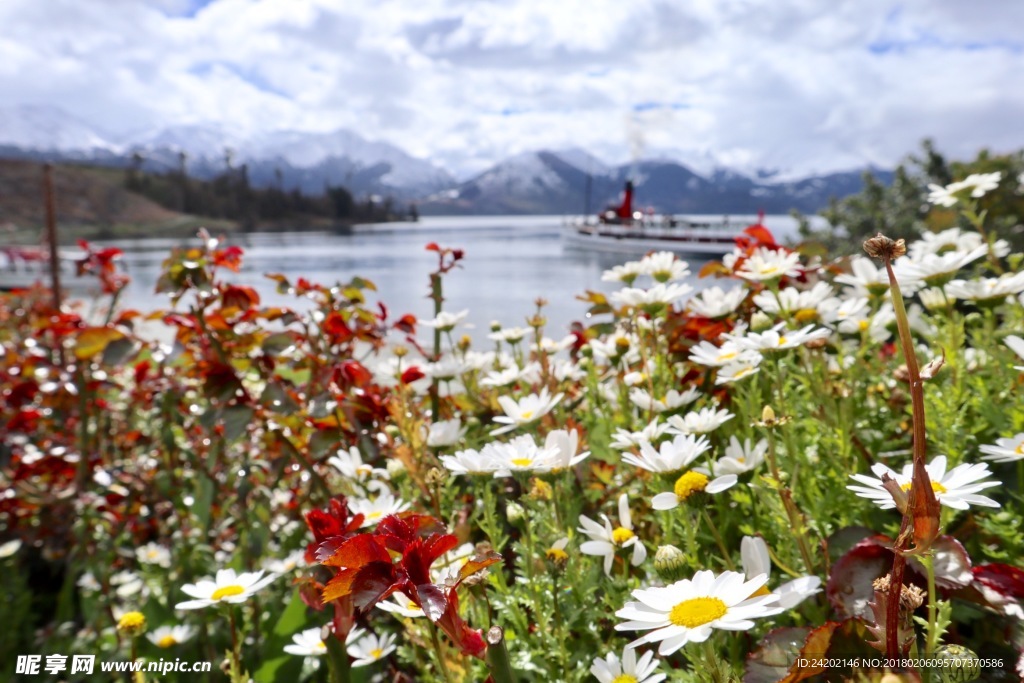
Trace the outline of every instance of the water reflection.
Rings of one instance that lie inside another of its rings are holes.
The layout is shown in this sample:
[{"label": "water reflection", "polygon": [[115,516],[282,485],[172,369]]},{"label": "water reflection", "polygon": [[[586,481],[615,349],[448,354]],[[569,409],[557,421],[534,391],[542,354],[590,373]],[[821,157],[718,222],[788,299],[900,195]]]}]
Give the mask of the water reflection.
[{"label": "water reflection", "polygon": [[[239,242],[247,248],[242,272],[231,276],[232,281],[257,288],[266,304],[301,306],[299,301],[276,292],[274,284],[263,276],[277,271],[293,279],[300,277],[323,284],[348,281],[357,275],[375,282],[379,292],[370,301],[382,300],[393,314],[411,313],[423,318],[432,316],[432,304],[428,299],[428,274],[436,266],[436,254],[425,250],[428,241],[465,250],[464,266],[450,273],[445,280],[446,311],[470,310],[467,322],[474,326],[469,332],[479,341],[484,339],[492,320],[506,326],[521,325],[535,310],[534,301],[540,296],[550,301],[546,309],[550,336],[565,334],[571,321],[583,319],[587,305],[574,298],[588,289],[609,292],[616,290],[615,284],[601,282],[601,272],[638,255],[606,253],[563,245],[560,238],[562,217],[427,217],[421,223],[357,227],[350,236],[321,233],[264,233],[244,236]],[[158,239],[117,242],[126,253],[125,262],[133,281],[124,297],[124,304],[143,311],[167,305],[166,299],[153,293],[162,260],[176,241]],[[766,222],[778,231],[792,231],[792,218],[771,216]],[[691,260],[691,271],[697,272],[703,262]],[[693,279],[696,287],[706,284]]]}]

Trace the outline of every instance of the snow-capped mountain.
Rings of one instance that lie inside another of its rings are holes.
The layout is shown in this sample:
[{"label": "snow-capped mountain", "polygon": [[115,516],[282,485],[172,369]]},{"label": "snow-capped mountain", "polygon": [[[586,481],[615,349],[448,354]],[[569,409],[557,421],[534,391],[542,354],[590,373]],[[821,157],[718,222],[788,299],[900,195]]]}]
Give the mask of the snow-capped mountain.
[{"label": "snow-capped mountain", "polygon": [[106,136],[97,131],[86,123],[58,108],[44,105],[22,105],[0,109],[0,147],[8,147],[41,152],[88,152],[94,150],[114,151],[116,147]]},{"label": "snow-capped mountain", "polygon": [[[225,126],[202,124],[181,125],[136,133],[117,140],[56,107],[27,105],[0,109],[0,155],[21,158],[81,161],[126,167],[141,158],[144,169],[160,172],[178,168],[183,160],[190,175],[208,179],[224,173],[229,163],[236,170],[244,168],[250,183],[257,187],[275,185],[319,195],[328,186],[345,186],[358,197],[375,194],[422,202],[421,209],[429,213],[593,213],[616,201],[627,178],[635,181],[637,206],[661,212],[686,213],[728,213],[818,211],[831,199],[857,192],[862,186],[860,169],[802,179],[778,170],[754,172],[723,168],[711,153],[685,159],[679,150],[652,150],[647,159],[619,165],[609,164],[578,148],[525,152],[505,160],[465,182],[457,183],[447,171],[385,142],[368,140],[354,131],[310,132],[283,130],[249,136]],[[892,174],[876,172],[878,179],[886,183]]]},{"label": "snow-capped mountain", "polygon": [[159,172],[178,168],[184,152],[187,170],[198,177],[209,178],[225,172],[228,156],[235,169],[245,165],[250,181],[257,186],[281,183],[285,189],[299,189],[309,193],[321,193],[326,185],[344,185],[357,195],[374,194],[391,195],[404,200],[426,195],[454,185],[453,177],[445,170],[387,143],[369,140],[354,132],[343,130],[327,132],[276,131],[249,137],[227,127],[208,124],[187,124],[136,133],[115,143],[106,135],[55,107],[19,106],[0,110],[0,153],[6,156],[59,160],[93,161],[110,165],[129,165],[136,154],[142,157],[144,169]]},{"label": "snow-capped mountain", "polygon": [[[499,164],[450,190],[432,197],[419,208],[425,213],[566,213],[571,214],[594,213],[618,202],[626,180],[632,180],[635,187],[635,204],[638,209],[665,213],[718,214],[749,214],[763,210],[769,213],[786,213],[794,209],[805,212],[815,212],[826,206],[831,197],[844,197],[862,189],[862,169],[786,182],[764,181],[723,168],[713,168],[705,175],[670,159],[643,160],[614,167],[593,163],[590,159],[560,152],[541,152],[520,154]],[[892,173],[871,169],[880,182],[889,182]]]}]

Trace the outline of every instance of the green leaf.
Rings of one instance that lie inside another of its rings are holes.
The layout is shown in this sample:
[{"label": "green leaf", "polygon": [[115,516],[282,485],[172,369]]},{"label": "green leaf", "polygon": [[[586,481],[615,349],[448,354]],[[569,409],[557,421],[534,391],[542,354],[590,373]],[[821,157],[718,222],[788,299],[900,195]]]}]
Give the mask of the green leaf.
[{"label": "green leaf", "polygon": [[250,406],[240,405],[228,406],[223,412],[224,430],[225,437],[229,442],[233,441],[243,435],[246,431],[253,418],[254,411]]},{"label": "green leaf", "polygon": [[283,648],[292,641],[292,636],[301,631],[306,625],[306,607],[296,590],[287,606],[263,644],[263,663],[254,673],[254,680],[258,683],[290,683],[299,679],[304,658],[284,652]]}]

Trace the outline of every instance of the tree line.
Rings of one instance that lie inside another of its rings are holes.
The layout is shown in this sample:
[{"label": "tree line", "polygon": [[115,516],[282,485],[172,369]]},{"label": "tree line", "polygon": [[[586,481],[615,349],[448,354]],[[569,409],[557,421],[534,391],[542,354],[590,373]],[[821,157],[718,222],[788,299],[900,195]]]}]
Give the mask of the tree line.
[{"label": "tree line", "polygon": [[161,173],[143,170],[144,157],[136,153],[125,172],[125,188],[142,195],[166,208],[191,215],[237,221],[243,230],[251,230],[271,222],[276,227],[304,227],[311,223],[345,225],[360,222],[384,222],[419,218],[415,205],[401,206],[391,197],[367,197],[357,200],[346,187],[325,184],[323,193],[316,195],[307,194],[298,189],[285,190],[281,172],[277,171],[275,184],[269,187],[255,187],[251,184],[247,164],[233,167],[229,155],[225,160],[225,171],[208,180],[192,177],[187,173],[184,154],[180,155],[178,167]]}]

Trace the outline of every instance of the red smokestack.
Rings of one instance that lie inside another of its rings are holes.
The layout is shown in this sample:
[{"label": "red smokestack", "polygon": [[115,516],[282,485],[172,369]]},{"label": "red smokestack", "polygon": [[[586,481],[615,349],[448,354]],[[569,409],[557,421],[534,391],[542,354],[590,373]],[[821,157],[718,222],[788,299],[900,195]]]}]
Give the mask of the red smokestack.
[{"label": "red smokestack", "polygon": [[616,216],[624,222],[628,222],[632,220],[633,208],[632,210],[633,190],[633,185],[632,181],[627,181],[626,184],[622,203],[616,210]]}]

